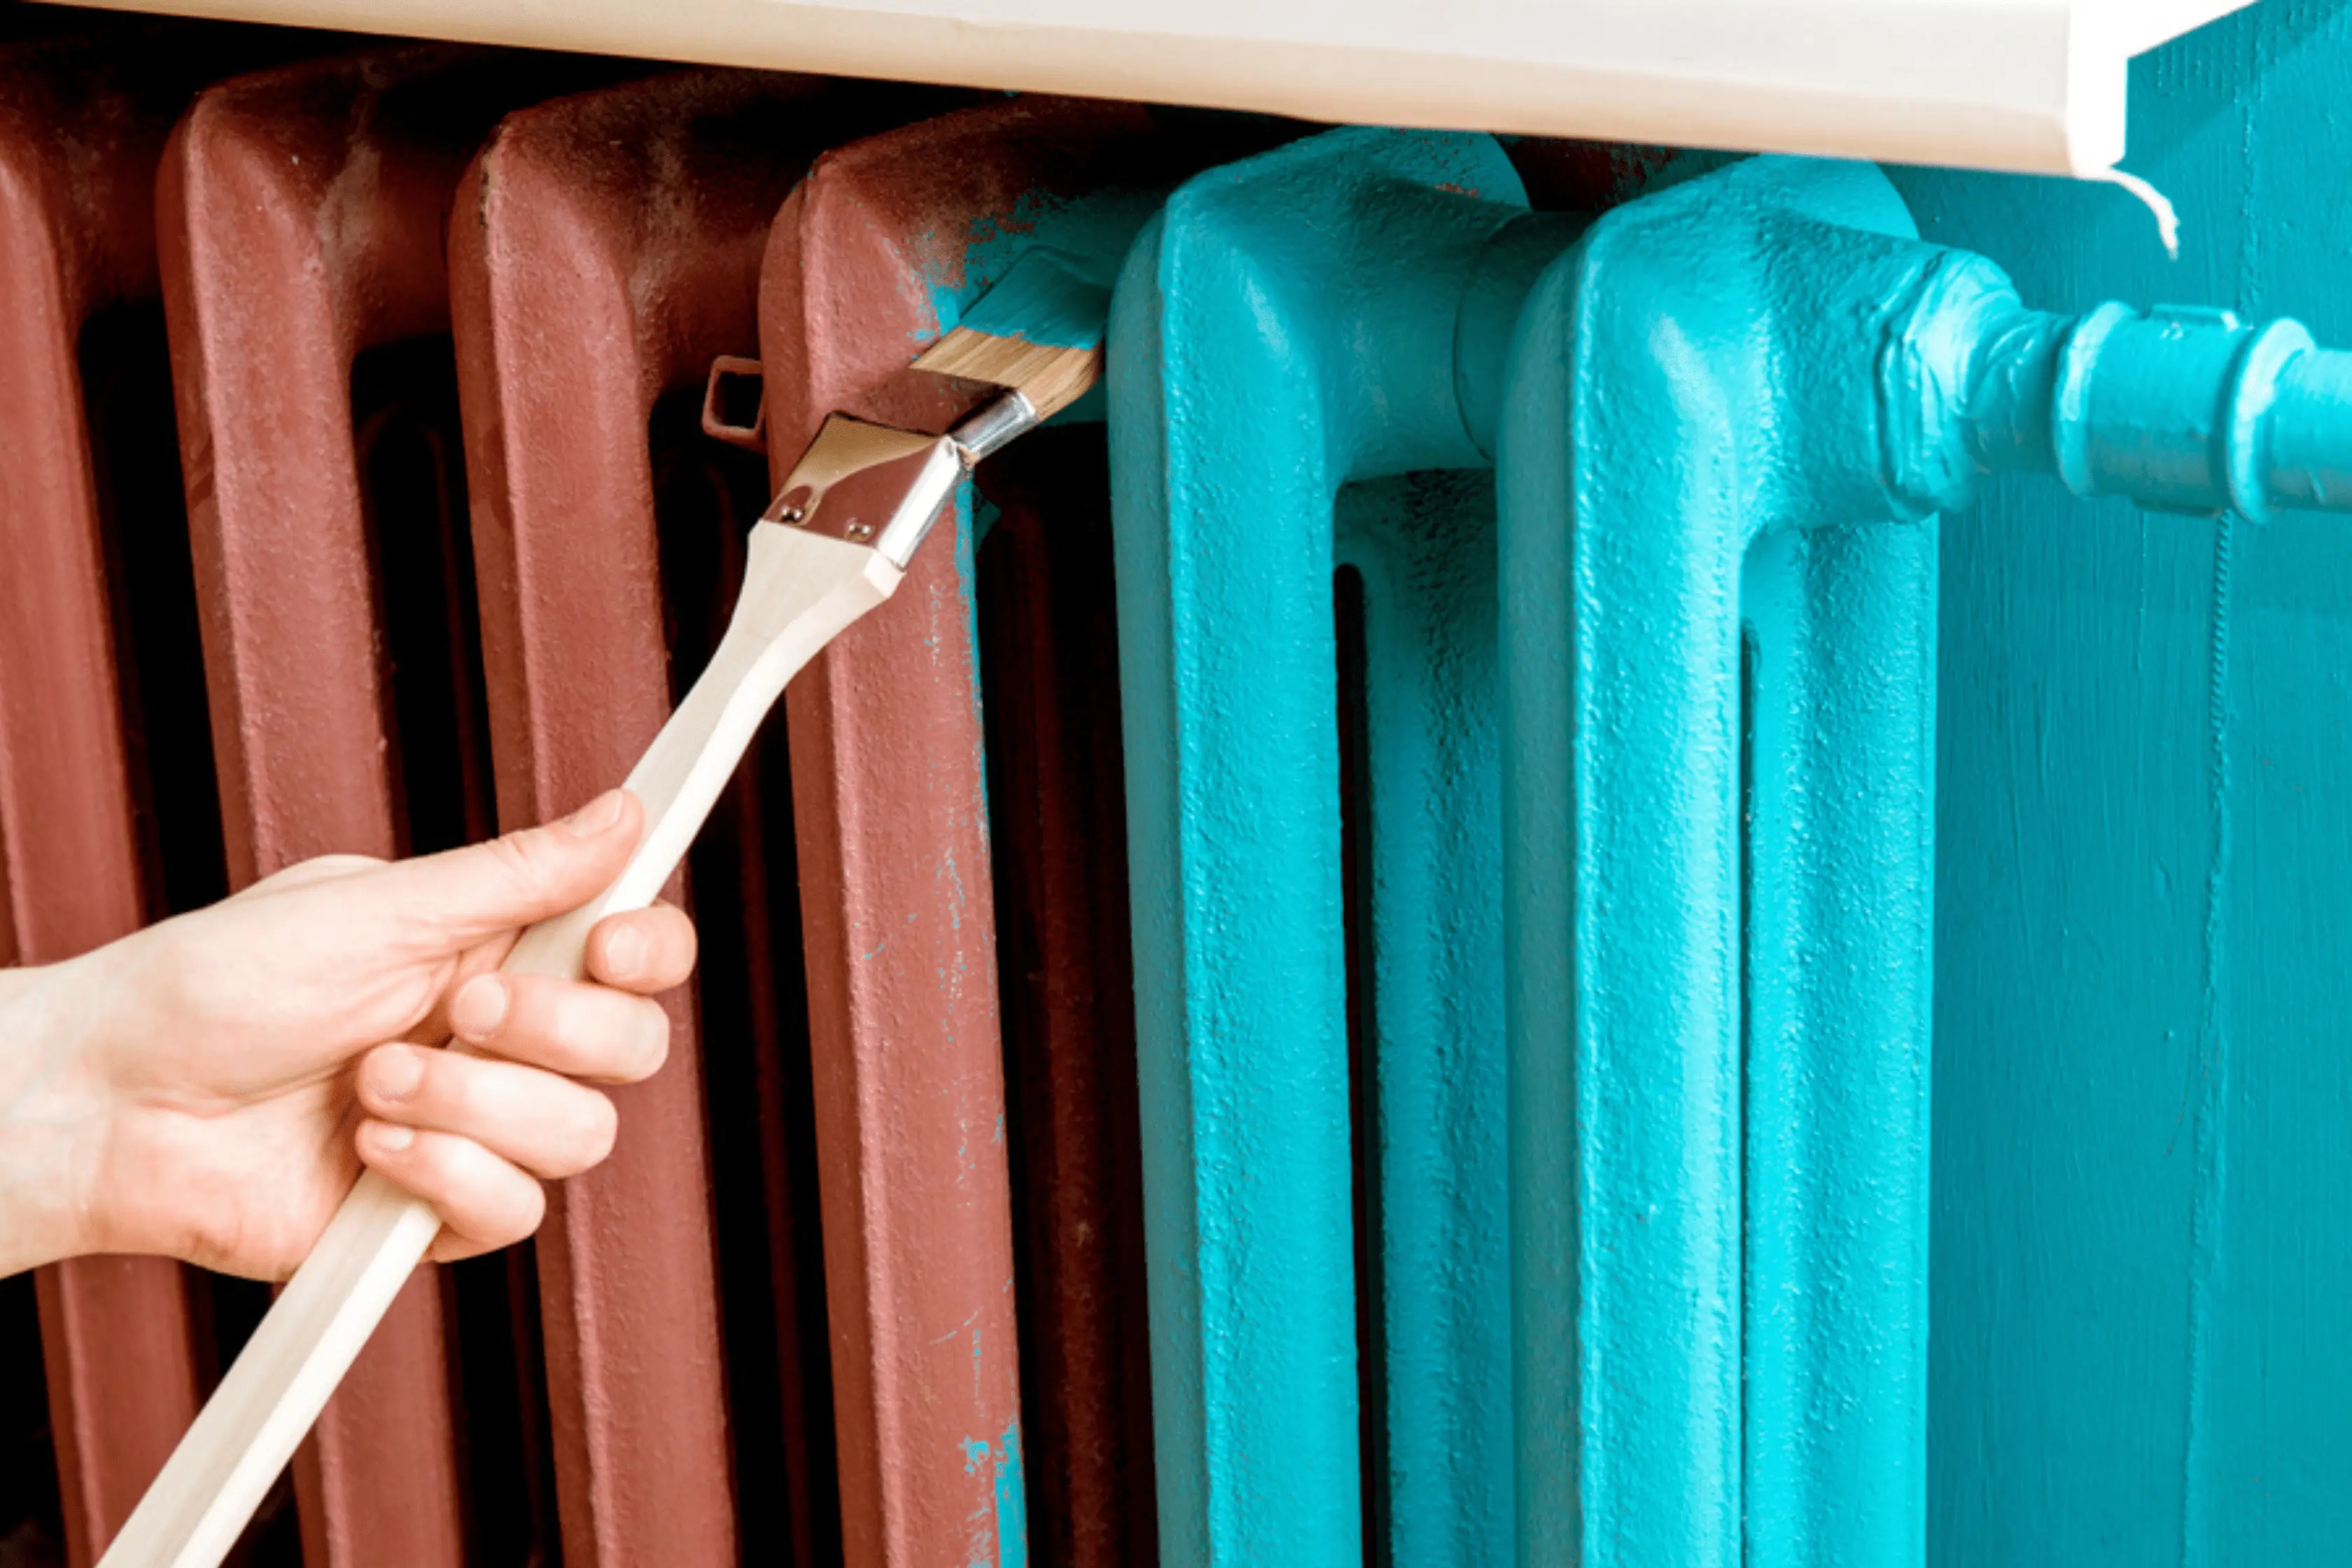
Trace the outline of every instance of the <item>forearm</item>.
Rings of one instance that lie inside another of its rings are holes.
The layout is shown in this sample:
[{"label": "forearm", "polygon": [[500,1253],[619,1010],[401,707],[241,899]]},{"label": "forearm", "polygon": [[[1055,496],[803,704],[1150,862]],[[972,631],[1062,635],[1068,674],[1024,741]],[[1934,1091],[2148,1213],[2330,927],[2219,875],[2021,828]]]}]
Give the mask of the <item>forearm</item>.
[{"label": "forearm", "polygon": [[59,994],[60,969],[0,969],[0,1277],[82,1251],[93,1100],[81,1085],[70,1023],[75,1012],[68,998]]}]

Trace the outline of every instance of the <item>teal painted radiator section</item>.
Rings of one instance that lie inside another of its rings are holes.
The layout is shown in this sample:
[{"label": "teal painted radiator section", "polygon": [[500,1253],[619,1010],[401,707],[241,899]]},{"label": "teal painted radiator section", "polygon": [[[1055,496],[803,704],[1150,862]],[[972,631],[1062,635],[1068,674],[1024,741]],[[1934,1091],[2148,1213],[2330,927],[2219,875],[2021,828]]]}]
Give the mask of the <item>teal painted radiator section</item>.
[{"label": "teal painted radiator section", "polygon": [[1364,571],[1378,968],[1374,1055],[1393,1121],[1383,1156],[1390,1279],[1403,1294],[1389,1403],[1393,1455],[1414,1474],[1393,1522],[1400,1549],[1430,1563],[1473,1561],[1507,1533],[1509,1473],[1496,790],[1493,759],[1493,515],[1489,486],[1398,483],[1391,476],[1480,466],[1453,394],[1454,299],[1486,239],[1522,210],[1517,177],[1491,140],[1346,131],[1202,177],[1179,192],[1130,255],[1113,308],[1110,412],[1163,1560],[1170,1563],[1362,1563],[1333,575],[1343,561]]},{"label": "teal painted radiator section", "polygon": [[[1556,1564],[1916,1562],[1922,1536],[1934,531],[1874,483],[1874,343],[1902,312],[1873,266],[1920,266],[1900,205],[1872,169],[1759,160],[1613,212],[1539,280],[1519,320],[1500,433],[1507,895],[1512,975],[1512,1142],[1520,1563]],[[1816,265],[1802,289],[1781,259],[1811,253]]]},{"label": "teal painted radiator section", "polygon": [[[1348,131],[1207,176],[1181,192],[1130,258],[1113,321],[1112,408],[1164,1556],[1181,1562],[1361,1562],[1331,574],[1354,563],[1365,578],[1385,1421],[1385,1553],[1401,1563],[1572,1561],[1731,1563],[1740,1555],[1744,1447],[1787,1452],[1789,1504],[1748,1527],[1849,1539],[1854,1561],[1896,1561],[1920,1539],[1933,529],[1878,491],[1866,417],[1851,462],[1821,485],[1752,482],[1777,467],[1769,406],[1745,426],[1721,411],[1770,385],[1768,279],[1713,297],[1688,289],[1673,249],[1747,221],[1759,245],[1782,223],[1903,228],[1902,209],[1874,171],[1766,162],[1605,221],[1581,247],[1573,223],[1528,217],[1491,142]],[[1740,921],[1748,900],[1767,962],[1744,984]],[[1742,816],[1752,811],[1769,867],[1742,877]],[[1777,1245],[1743,1254],[1743,1188]],[[1870,358],[1833,390],[1869,413]],[[1686,333],[1692,353],[1661,363],[1646,333]],[[1476,474],[1499,449],[1501,508]]]},{"label": "teal painted radiator section", "polygon": [[[1937,926],[1938,520],[2030,503],[2041,534],[2097,534],[2126,498],[2213,546],[2219,584],[2254,521],[2301,506],[2352,507],[2352,363],[2291,321],[2255,327],[2220,309],[2034,310],[1984,255],[1919,239],[1895,183],[1868,165],[1685,159],[1643,197],[1590,222],[1529,214],[1504,152],[1486,137],[1336,131],[1194,179],[1141,234],[1115,292],[1109,387],[1162,1555],[1171,1563],[1661,1565],[1916,1564],[1930,1554],[1930,1495],[1949,1518],[1972,1415],[1929,1394],[1931,1006],[1938,977],[1961,1015],[2026,993],[1979,984],[1969,944],[2001,952],[2040,910],[2001,903]],[[2222,1004],[2237,940],[2210,894],[2195,935],[2205,997],[2179,1120],[2199,1184],[2159,1285],[2189,1278],[2185,1427],[2206,1431],[2228,1199]],[[1946,1167],[1986,1140],[2100,1141],[2116,1126],[2104,1108],[2021,1104],[2007,1085],[2114,1042],[2046,1038],[2033,1068],[2008,1061],[2025,1022],[2004,1037],[1970,1040],[1969,1080],[1937,1123]],[[1350,994],[1333,572],[1361,578],[1368,952]],[[2001,1294],[2101,1251],[2003,1259],[1991,1244],[1937,1297],[1941,1376],[2007,1373]],[[2229,873],[2233,670],[2221,614],[2181,668],[2205,671],[2212,820],[2199,844]],[[1350,1005],[1370,1060],[1377,1278],[1358,1281],[1350,1163]],[[1940,853],[2067,891],[2064,862],[2021,864],[2022,829],[1946,810]],[[2016,695],[1946,771],[2012,787],[2021,750],[2086,743],[2019,732]],[[1946,1254],[2012,1188],[1972,1165],[1940,1202]],[[1989,1535],[1948,1561],[2102,1560],[2044,1550],[1979,1508]],[[2063,1183],[2002,1216],[2080,1243]],[[1982,185],[1910,174],[1904,184],[1958,225]],[[2065,1344],[2069,1323],[2037,1302],[2020,1323]],[[1947,639],[1995,636],[2002,621],[1973,616]],[[2182,1517],[2201,1505],[2192,1441]],[[2000,1397],[2040,1400],[2024,1366]]]}]

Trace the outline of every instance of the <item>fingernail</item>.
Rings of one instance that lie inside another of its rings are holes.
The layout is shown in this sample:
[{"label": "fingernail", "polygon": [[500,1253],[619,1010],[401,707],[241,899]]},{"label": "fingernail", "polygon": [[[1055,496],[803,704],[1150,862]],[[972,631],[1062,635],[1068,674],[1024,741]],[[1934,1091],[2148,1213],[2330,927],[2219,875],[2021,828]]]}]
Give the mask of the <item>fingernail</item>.
[{"label": "fingernail", "polygon": [[406,1126],[394,1123],[374,1123],[372,1130],[372,1140],[381,1152],[398,1152],[405,1151],[414,1144],[415,1136],[414,1130]]},{"label": "fingernail", "polygon": [[418,1090],[425,1074],[425,1064],[421,1056],[412,1049],[379,1050],[371,1065],[370,1072],[376,1096],[381,1100],[396,1102],[407,1100]]},{"label": "fingernail", "polygon": [[625,806],[622,790],[613,788],[576,810],[563,820],[563,826],[572,837],[593,838],[610,831],[620,820]]},{"label": "fingernail", "polygon": [[621,924],[612,931],[605,940],[604,949],[604,967],[609,978],[616,980],[634,979],[643,972],[648,954],[648,944],[644,933],[632,925]]},{"label": "fingernail", "polygon": [[497,1030],[507,1015],[511,1001],[506,985],[498,976],[483,974],[476,977],[460,989],[451,1006],[451,1023],[456,1035],[471,1043],[483,1043]]}]

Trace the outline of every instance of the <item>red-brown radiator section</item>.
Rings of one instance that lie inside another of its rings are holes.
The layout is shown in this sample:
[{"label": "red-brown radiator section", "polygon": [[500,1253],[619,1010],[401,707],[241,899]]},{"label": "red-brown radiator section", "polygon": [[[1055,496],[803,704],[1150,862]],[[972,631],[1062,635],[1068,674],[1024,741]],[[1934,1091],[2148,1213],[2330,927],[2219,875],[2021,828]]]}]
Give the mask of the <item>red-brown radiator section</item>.
[{"label": "red-brown radiator section", "polygon": [[[138,382],[163,386],[151,195],[164,139],[202,68],[178,53],[190,40],[168,28],[152,34],[153,53],[68,40],[0,48],[0,861],[8,961],[39,964],[67,959],[131,931],[168,907],[152,801],[184,784],[152,776],[150,764],[190,760],[158,754],[151,741],[187,731],[138,725],[139,670],[122,635],[170,638],[169,614],[129,626],[125,557],[173,552],[177,506],[159,519],[123,510],[159,499],[138,460],[170,457],[170,405],[137,406]],[[38,1286],[50,1417],[68,1561],[89,1564],[121,1524],[194,1414],[205,1368],[201,1288],[180,1265],[156,1258],[89,1257],[43,1269]]]},{"label": "red-brown radiator section", "polygon": [[[758,458],[704,437],[696,415],[712,359],[756,351],[758,270],[770,221],[812,156],[835,137],[889,112],[890,96],[786,78],[700,70],[661,77],[518,112],[502,124],[460,185],[450,258],[500,821],[512,827],[562,815],[628,773],[713,644],[740,571],[741,541],[766,499]],[[813,1348],[803,1309],[823,1310],[793,1271],[784,1062],[801,1031],[777,1005],[776,967],[798,968],[797,951],[779,951],[771,911],[793,891],[770,885],[766,839],[792,830],[775,769],[755,757],[741,772],[693,867],[698,899],[735,916],[710,937],[698,994],[674,998],[671,1065],[651,1083],[617,1092],[623,1131],[608,1163],[558,1189],[538,1242],[565,1560],[572,1564],[820,1563],[833,1536],[816,1494],[830,1436],[804,1398]],[[742,1466],[730,1442],[728,1358],[772,1369],[733,1386]],[[764,1458],[782,1473],[748,1474]],[[713,1185],[722,1160],[735,1181]]]},{"label": "red-brown radiator section", "polygon": [[[969,531],[923,552],[893,601],[835,642],[787,693],[802,861],[846,1560],[860,1568],[993,1558],[1010,1531],[1028,1532],[1022,1478],[1024,1457],[992,880],[974,626],[974,575]],[[762,279],[761,325],[771,457],[781,473],[829,410],[853,405],[945,324],[940,312],[991,235],[1022,232],[1040,211],[1121,182],[1148,181],[1167,161],[1147,113],[1129,106],[1028,100],[969,110],[849,146],[823,159],[778,216]]]},{"label": "red-brown radiator section", "polygon": [[[459,444],[454,428],[443,225],[467,158],[509,107],[554,85],[548,70],[490,55],[414,48],[289,67],[214,87],[190,109],[166,156],[156,205],[231,879],[240,886],[318,854],[390,856],[466,842],[494,830],[473,635]],[[449,1405],[455,1342],[441,1281],[427,1271],[413,1279],[328,1408],[295,1466],[307,1559],[341,1567],[458,1564],[466,1550],[459,1433]]]},{"label": "red-brown radiator section", "polygon": [[[317,855],[425,853],[555,816],[623,777],[717,642],[774,463],[938,332],[1046,214],[1114,187],[1160,188],[1207,149],[1133,106],[955,96],[925,89],[205,26],[101,24],[60,14],[42,38],[0,48],[0,963],[54,963]],[[1107,484],[1099,428],[1076,426],[993,463],[889,603],[794,683],[671,891],[697,914],[705,962],[672,1005],[673,1057],[655,1081],[619,1092],[623,1133],[609,1163],[556,1190],[536,1244],[414,1278],[238,1552],[254,1568],[1012,1563],[1105,1567],[1156,1558]],[[86,1258],[46,1269],[1,1288],[0,1440],[0,1556],[89,1568],[268,1299],[163,1259]],[[704,401],[713,361],[763,359],[764,418]]]}]

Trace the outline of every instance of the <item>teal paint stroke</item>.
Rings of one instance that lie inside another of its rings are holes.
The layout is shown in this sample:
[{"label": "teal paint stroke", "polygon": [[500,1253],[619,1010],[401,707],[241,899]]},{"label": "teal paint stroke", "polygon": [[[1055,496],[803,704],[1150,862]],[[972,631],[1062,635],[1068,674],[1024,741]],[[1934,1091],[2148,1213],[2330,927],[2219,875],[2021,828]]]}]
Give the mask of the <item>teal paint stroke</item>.
[{"label": "teal paint stroke", "polygon": [[1088,349],[1099,346],[1103,339],[1110,301],[1109,276],[1116,271],[1119,250],[1079,256],[1033,244],[963,316],[958,325],[985,334],[1064,349]]},{"label": "teal paint stroke", "polygon": [[[1029,193],[1006,212],[972,224],[962,248],[930,280],[935,330],[927,340],[958,324],[975,300],[983,308],[977,320],[983,331],[1067,335],[1090,311],[1098,324],[1107,303],[1105,286],[1129,243],[1162,193],[1139,186],[1074,196]],[[973,1568],[1024,1568],[1029,1556],[1024,1469],[1017,1420],[994,1445],[974,1438],[963,1446],[967,1474],[987,1464],[994,1479],[992,1512],[973,1521]],[[960,487],[953,506],[953,572],[943,583],[934,578],[930,592],[957,595],[971,668],[979,670],[976,584],[978,542],[995,515],[968,483]],[[959,930],[970,906],[969,875],[988,876],[986,866],[971,870],[950,861],[938,868],[938,895]],[[986,758],[975,754],[969,776],[979,783],[981,821],[988,820]],[[973,735],[982,735],[981,681],[972,680]],[[1099,397],[1066,410],[1063,418],[1096,416],[1099,417]],[[938,973],[941,996],[954,994],[963,976]],[[971,1352],[977,1364],[985,1350],[975,1337]],[[871,961],[887,946],[887,940],[865,956]],[[1051,247],[1051,256],[1034,258],[1039,248]],[[992,1135],[1003,1140],[1002,1116]],[[1001,298],[990,291],[1008,283]]]},{"label": "teal paint stroke", "polygon": [[[923,337],[926,344],[957,326],[1051,343],[1088,334],[1099,342],[1107,317],[1109,284],[1136,234],[1167,194],[1164,184],[1116,185],[1077,195],[1032,189],[1016,199],[1009,211],[973,219],[962,237],[962,246],[933,269],[929,280],[934,328]],[[976,552],[995,513],[968,482],[959,487],[954,507],[957,594],[977,669]],[[1055,424],[1098,422],[1104,417],[1105,397],[1098,386],[1054,416]],[[975,761],[986,810],[983,757]],[[977,680],[971,690],[975,714],[982,699]]]},{"label": "teal paint stroke", "polygon": [[[2087,505],[2012,479],[1948,521],[1943,584],[1929,1557],[1955,1568],[1994,1563],[2294,1563],[2335,1561],[2352,1534],[2352,1343],[2337,1324],[2352,1308],[2352,1048],[2344,887],[2352,884],[2352,540],[2331,521],[2287,514],[2260,527],[2144,513],[2114,500]],[[2327,342],[2352,339],[2352,207],[2342,188],[2352,157],[2352,5],[2271,0],[2134,62],[2129,161],[2179,204],[2183,258],[2171,265],[2126,197],[2068,183],[1903,169],[1893,174],[1929,237],[1995,254],[2032,296],[2074,310],[2109,295],[2294,311]]]},{"label": "teal paint stroke", "polygon": [[1020,1427],[1016,1420],[992,1443],[985,1439],[966,1439],[962,1445],[966,1475],[979,1475],[985,1467],[993,1480],[993,1512],[975,1518],[971,1568],[1026,1568],[1029,1560],[1024,1468]]}]

